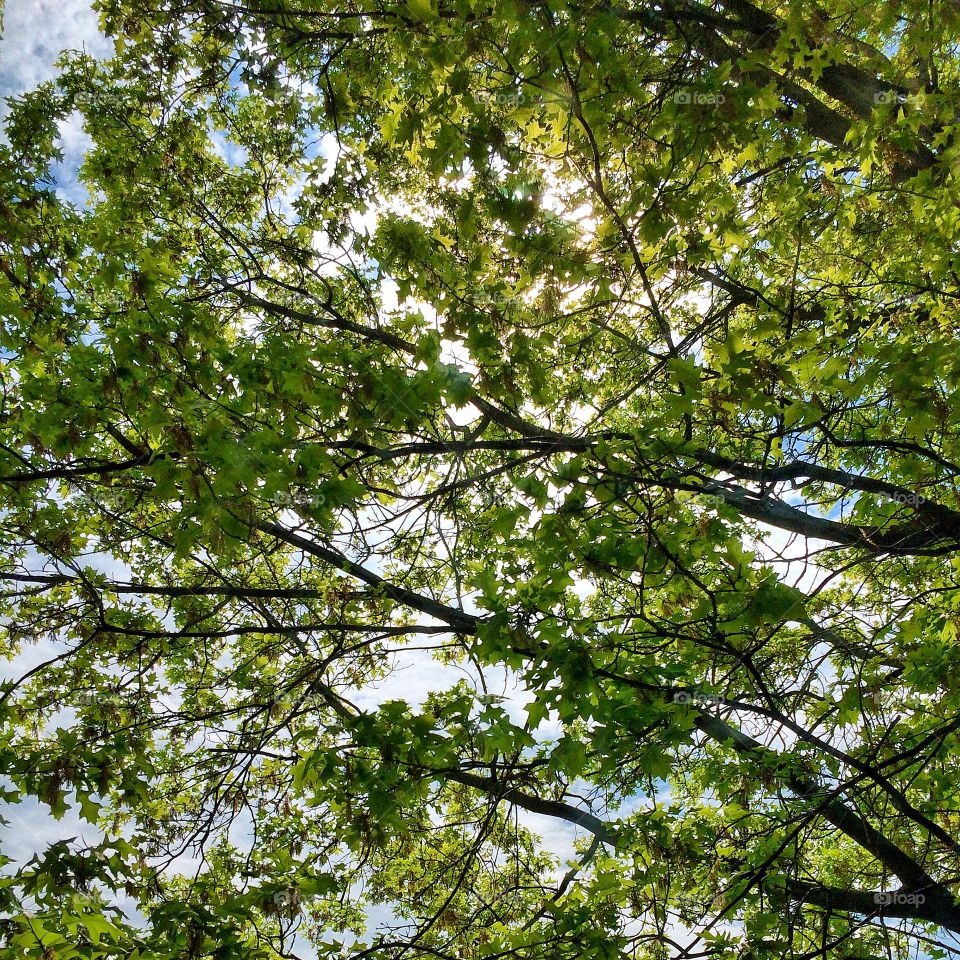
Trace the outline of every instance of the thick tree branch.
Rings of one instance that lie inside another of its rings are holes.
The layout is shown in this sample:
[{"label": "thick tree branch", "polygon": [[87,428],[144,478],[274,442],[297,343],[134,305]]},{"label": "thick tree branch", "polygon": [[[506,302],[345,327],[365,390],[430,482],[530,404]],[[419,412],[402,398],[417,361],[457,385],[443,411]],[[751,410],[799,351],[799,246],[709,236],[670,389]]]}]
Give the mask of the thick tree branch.
[{"label": "thick tree branch", "polygon": [[438,772],[443,778],[454,781],[481,791],[497,799],[506,801],[534,813],[563,820],[582,827],[595,835],[602,842],[613,846],[616,836],[614,826],[588,812],[559,801],[542,798],[525,793],[494,777],[485,777],[460,770],[446,769]]},{"label": "thick tree branch", "polygon": [[960,932],[960,921],[955,911],[945,909],[939,901],[926,897],[922,891],[904,888],[890,891],[866,891],[838,888],[797,880],[790,880],[787,888],[788,894],[793,900],[818,906],[832,912],[854,913],[870,917],[888,917],[933,923],[946,929]]},{"label": "thick tree branch", "polygon": [[319,544],[295,533],[276,523],[261,520],[257,525],[258,529],[297,548],[310,555],[320,558],[330,565],[378,590],[385,596],[413,609],[447,623],[457,631],[470,634],[474,633],[480,621],[478,617],[389,582],[377,574],[350,560],[338,551]]},{"label": "thick tree branch", "polygon": [[[950,922],[943,925],[960,930],[960,907],[952,893],[935,879],[913,858],[842,801],[813,780],[801,775],[794,767],[787,770],[786,782],[789,788],[800,797],[816,804],[818,812],[835,827],[878,859],[911,891],[922,892],[932,909]],[[715,716],[701,711],[694,720],[696,728],[718,743],[730,746],[740,754],[753,757],[767,766],[782,766],[785,759],[746,734]]]}]

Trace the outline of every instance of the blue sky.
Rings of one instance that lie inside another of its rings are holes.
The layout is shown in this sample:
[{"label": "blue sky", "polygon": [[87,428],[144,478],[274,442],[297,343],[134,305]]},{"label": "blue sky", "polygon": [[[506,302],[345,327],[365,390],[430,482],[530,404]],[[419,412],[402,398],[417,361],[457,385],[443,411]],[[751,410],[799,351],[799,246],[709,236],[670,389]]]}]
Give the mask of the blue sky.
[{"label": "blue sky", "polygon": [[7,0],[0,49],[0,97],[28,90],[53,76],[55,60],[64,49],[83,49],[96,56],[110,53],[110,44],[97,30],[97,17],[85,0]]},{"label": "blue sky", "polygon": [[[55,62],[64,50],[73,49],[83,50],[95,56],[108,56],[112,51],[112,44],[99,32],[97,16],[87,0],[7,0],[0,37],[0,119],[7,115],[5,98],[33,89],[56,74]],[[73,117],[62,126],[60,146],[64,154],[64,162],[59,172],[63,194],[73,201],[83,200],[83,190],[76,178],[76,171],[87,141],[78,117]]]}]

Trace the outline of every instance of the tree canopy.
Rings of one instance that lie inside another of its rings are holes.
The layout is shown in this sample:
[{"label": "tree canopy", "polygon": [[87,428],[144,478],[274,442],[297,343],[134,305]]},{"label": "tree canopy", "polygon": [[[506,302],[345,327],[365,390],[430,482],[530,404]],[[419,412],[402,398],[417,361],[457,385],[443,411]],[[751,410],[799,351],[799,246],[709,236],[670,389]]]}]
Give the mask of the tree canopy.
[{"label": "tree canopy", "polygon": [[[0,629],[10,665],[0,691],[0,770],[9,820],[29,801],[84,817],[90,830],[0,874],[0,939],[5,957],[258,960],[305,957],[563,959],[948,957],[960,954],[960,361],[957,318],[960,295],[960,8],[954,2],[525,0],[98,0],[113,59],[66,54],[55,80],[11,101],[1,165]],[[58,130],[73,117],[87,133],[79,199],[58,188]],[[575,838],[569,860],[541,839],[552,822]],[[413,695],[410,668],[437,681],[427,697]]]}]

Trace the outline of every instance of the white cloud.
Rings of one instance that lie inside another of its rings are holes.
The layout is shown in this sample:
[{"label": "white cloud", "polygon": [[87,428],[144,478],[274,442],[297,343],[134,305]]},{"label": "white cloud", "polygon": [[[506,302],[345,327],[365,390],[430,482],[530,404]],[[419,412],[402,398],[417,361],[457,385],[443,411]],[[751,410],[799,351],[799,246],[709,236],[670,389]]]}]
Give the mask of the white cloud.
[{"label": "white cloud", "polygon": [[[57,60],[65,50],[81,49],[94,56],[105,57],[112,53],[112,45],[98,29],[98,18],[87,0],[7,0],[0,37],[0,122],[8,113],[4,98],[23,94],[55,76]],[[79,115],[75,113],[62,124],[58,147],[63,151],[63,162],[54,168],[61,195],[70,201],[81,202],[86,198],[85,190],[77,180],[77,171],[90,141],[83,129]]]},{"label": "white cloud", "polygon": [[109,55],[112,51],[110,42],[99,32],[97,16],[87,0],[7,0],[0,46],[0,96],[9,96],[29,90],[54,76],[56,59],[66,49],[83,49],[92,55],[100,57]]}]

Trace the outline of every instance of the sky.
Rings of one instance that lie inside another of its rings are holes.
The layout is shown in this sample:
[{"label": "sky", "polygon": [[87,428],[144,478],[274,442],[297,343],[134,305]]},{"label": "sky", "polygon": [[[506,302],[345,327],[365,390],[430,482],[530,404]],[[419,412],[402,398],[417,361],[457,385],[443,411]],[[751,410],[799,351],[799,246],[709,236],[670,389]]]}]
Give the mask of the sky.
[{"label": "sky", "polygon": [[81,49],[95,56],[109,54],[111,44],[98,32],[96,15],[86,0],[7,0],[0,44],[0,96],[7,96],[31,89],[55,75],[54,62],[65,49]]},{"label": "sky", "polygon": [[[98,58],[112,53],[112,44],[98,31],[98,18],[87,0],[6,0],[0,44],[0,120],[8,114],[5,98],[21,94],[52,78],[56,72],[55,63],[64,50],[82,50]],[[59,145],[64,155],[64,162],[57,172],[61,191],[66,198],[75,201],[82,201],[84,194],[75,174],[87,141],[78,117],[74,116],[62,125]]]}]

